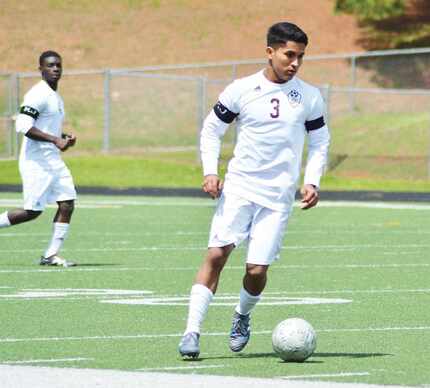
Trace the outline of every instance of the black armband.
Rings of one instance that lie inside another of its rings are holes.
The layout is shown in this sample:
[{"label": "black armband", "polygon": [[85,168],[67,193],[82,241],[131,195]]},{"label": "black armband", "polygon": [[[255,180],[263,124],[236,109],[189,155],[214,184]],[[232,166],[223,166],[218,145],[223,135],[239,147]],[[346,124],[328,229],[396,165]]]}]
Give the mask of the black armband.
[{"label": "black armband", "polygon": [[306,121],[305,120],[305,125],[307,132],[318,129],[324,126],[325,124],[324,117],[322,116],[314,120]]},{"label": "black armband", "polygon": [[219,119],[225,123],[230,124],[238,115],[238,113],[235,113],[231,111],[227,108],[220,102],[218,101],[214,107],[214,112]]},{"label": "black armband", "polygon": [[20,109],[20,114],[24,114],[29,116],[35,119],[35,120],[39,117],[39,113],[36,109],[29,106],[22,106]]}]

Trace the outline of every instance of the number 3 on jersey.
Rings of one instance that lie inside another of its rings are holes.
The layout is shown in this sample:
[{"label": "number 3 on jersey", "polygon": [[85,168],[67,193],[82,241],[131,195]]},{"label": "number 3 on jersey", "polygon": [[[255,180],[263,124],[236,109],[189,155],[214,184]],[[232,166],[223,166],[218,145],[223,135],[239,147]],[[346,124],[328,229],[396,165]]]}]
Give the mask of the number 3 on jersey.
[{"label": "number 3 on jersey", "polygon": [[273,111],[270,114],[271,117],[273,118],[277,118],[279,117],[279,113],[280,103],[279,99],[275,98],[274,98],[270,101],[273,107]]}]

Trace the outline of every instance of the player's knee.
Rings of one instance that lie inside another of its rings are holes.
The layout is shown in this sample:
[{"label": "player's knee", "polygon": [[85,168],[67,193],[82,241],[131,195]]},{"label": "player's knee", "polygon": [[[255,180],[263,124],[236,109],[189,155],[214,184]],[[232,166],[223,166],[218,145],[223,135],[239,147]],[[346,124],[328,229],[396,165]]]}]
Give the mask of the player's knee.
[{"label": "player's knee", "polygon": [[74,201],[63,201],[65,202],[60,202],[58,203],[59,209],[61,214],[67,216],[71,216],[74,210]]},{"label": "player's knee", "polygon": [[258,265],[248,265],[246,270],[247,274],[248,277],[256,279],[265,279],[266,277],[268,266]]}]

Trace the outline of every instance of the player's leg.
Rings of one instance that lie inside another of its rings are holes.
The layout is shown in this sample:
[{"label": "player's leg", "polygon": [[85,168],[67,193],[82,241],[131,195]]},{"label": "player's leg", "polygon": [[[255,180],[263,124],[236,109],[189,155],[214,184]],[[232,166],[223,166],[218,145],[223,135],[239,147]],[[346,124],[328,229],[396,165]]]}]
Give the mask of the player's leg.
[{"label": "player's leg", "polygon": [[27,222],[36,219],[41,214],[45,207],[46,203],[46,193],[52,180],[43,172],[32,169],[19,168],[23,184],[23,190],[24,204],[23,208],[10,210],[0,214],[0,228],[3,228]]},{"label": "player's leg", "polygon": [[50,242],[40,262],[41,265],[52,265],[71,266],[75,265],[74,263],[66,260],[58,256],[66,238],[69,230],[71,217],[74,209],[74,203],[73,199],[68,201],[58,201],[58,208],[53,221],[53,230]]},{"label": "player's leg", "polygon": [[14,209],[12,210],[6,211],[0,214],[0,228],[4,228],[33,220],[39,216],[43,211],[38,211],[22,209]]},{"label": "player's leg", "polygon": [[199,339],[201,326],[218,285],[221,272],[231,252],[249,233],[249,226],[252,219],[249,202],[245,201],[238,197],[229,195],[227,196],[223,195],[218,204],[212,223],[208,250],[204,260],[197,274],[195,282],[191,290],[187,323],[186,329],[183,337],[179,345],[179,351],[181,355],[196,358],[199,353]]},{"label": "player's leg", "polygon": [[270,265],[256,265],[248,263],[247,262],[245,275],[243,279],[243,285],[239,295],[239,302],[235,309],[232,320],[232,324],[229,341],[230,349],[235,352],[241,351],[247,344],[250,338],[250,314],[253,309],[261,298],[261,294],[265,287],[267,280],[267,272]]},{"label": "player's leg", "polygon": [[51,239],[45,252],[40,261],[40,265],[54,265],[67,267],[77,265],[73,262],[67,261],[59,256],[58,255],[68,234],[71,220],[74,209],[74,201],[76,197],[76,193],[70,172],[66,169],[61,175],[54,180],[48,199],[51,202],[56,201],[58,206],[57,211],[53,220],[53,230]]},{"label": "player's leg", "polygon": [[194,332],[200,333],[201,325],[206,315],[210,303],[216,291],[221,272],[230,254],[234,248],[233,244],[223,247],[214,247],[208,248],[206,256],[197,274],[195,282],[191,290],[189,306],[189,311],[185,333]]},{"label": "player's leg", "polygon": [[208,249],[206,256],[197,274],[195,282],[191,289],[189,303],[188,315],[186,329],[179,345],[179,352],[184,357],[197,358],[200,352],[199,341],[201,326],[206,315],[210,304],[216,291],[221,272],[231,252],[234,248],[233,243],[225,247],[213,247]]},{"label": "player's leg", "polygon": [[246,272],[243,279],[243,286],[239,295],[239,302],[235,309],[232,321],[232,326],[230,336],[230,349],[235,352],[241,351],[245,347],[249,340],[250,336],[250,314],[253,309],[261,298],[261,294],[266,286],[268,269],[271,263],[279,257],[282,241],[288,219],[289,213],[276,212],[269,209],[260,207],[254,218],[252,226],[247,258]]},{"label": "player's leg", "polygon": [[195,284],[199,284],[204,286],[210,290],[214,295],[216,291],[221,273],[230,254],[234,248],[234,244],[230,244],[223,247],[209,247],[204,260],[196,276]]}]

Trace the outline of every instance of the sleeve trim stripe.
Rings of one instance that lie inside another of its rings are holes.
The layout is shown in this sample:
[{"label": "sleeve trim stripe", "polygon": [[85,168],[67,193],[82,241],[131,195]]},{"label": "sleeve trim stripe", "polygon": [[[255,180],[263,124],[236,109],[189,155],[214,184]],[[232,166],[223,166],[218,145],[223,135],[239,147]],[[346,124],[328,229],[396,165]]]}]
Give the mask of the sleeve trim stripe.
[{"label": "sleeve trim stripe", "polygon": [[323,116],[320,117],[314,120],[306,121],[305,122],[305,126],[307,131],[310,131],[318,129],[323,127],[325,124]]},{"label": "sleeve trim stripe", "polygon": [[213,107],[214,112],[219,119],[225,123],[230,124],[238,115],[238,114],[231,111],[227,108],[220,102],[218,101],[214,107],[214,109]]},{"label": "sleeve trim stripe", "polygon": [[29,106],[22,106],[20,109],[20,114],[24,114],[29,116],[36,120],[39,116],[39,112],[36,109]]}]

